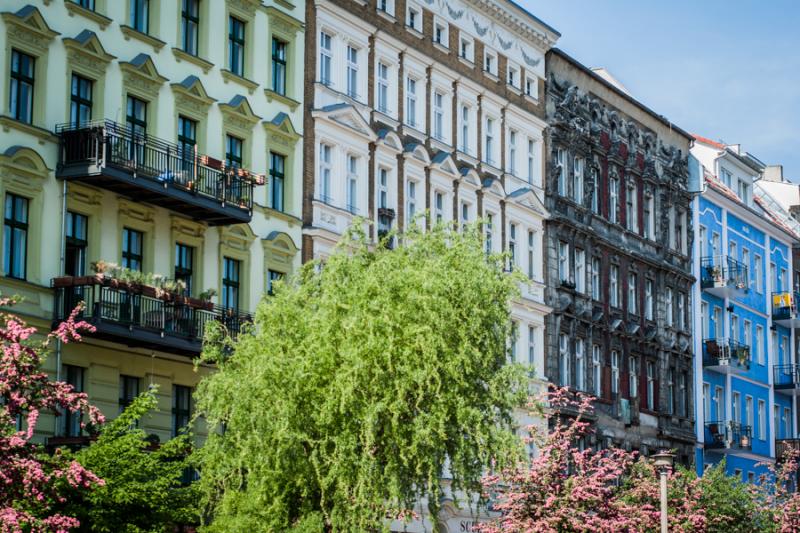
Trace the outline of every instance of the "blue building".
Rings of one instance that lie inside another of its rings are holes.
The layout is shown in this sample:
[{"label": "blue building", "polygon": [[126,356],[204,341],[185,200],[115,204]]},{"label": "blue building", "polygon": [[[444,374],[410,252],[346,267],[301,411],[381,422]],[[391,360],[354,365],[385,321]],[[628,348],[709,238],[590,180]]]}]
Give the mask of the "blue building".
[{"label": "blue building", "polygon": [[736,146],[722,144],[697,136],[692,152],[704,185],[704,192],[694,200],[694,269],[697,280],[694,291],[695,327],[695,409],[697,436],[696,462],[698,473],[725,458],[728,473],[753,481],[766,469],[758,464],[774,459],[781,440],[796,437],[796,385],[794,327],[799,324],[792,287],[792,249],[798,239],[787,227],[776,222],[765,203],[759,199],[753,190],[765,167],[762,163]]}]

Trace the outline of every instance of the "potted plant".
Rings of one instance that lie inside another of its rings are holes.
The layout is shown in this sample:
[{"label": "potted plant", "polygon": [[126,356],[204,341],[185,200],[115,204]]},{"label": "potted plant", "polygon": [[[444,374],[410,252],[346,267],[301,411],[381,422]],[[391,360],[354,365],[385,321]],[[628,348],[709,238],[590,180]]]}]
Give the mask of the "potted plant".
[{"label": "potted plant", "polygon": [[198,295],[198,299],[202,302],[202,307],[208,310],[213,310],[213,302],[210,300],[217,295],[217,291],[213,288],[209,288],[202,292]]}]

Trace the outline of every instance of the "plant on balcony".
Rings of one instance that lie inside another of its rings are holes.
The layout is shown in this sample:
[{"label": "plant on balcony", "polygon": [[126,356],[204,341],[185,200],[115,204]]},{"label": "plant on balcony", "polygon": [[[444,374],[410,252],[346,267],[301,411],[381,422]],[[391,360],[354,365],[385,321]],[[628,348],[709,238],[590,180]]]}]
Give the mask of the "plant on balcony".
[{"label": "plant on balcony", "polygon": [[[0,359],[0,460],[0,531],[17,532],[65,532],[80,525],[80,521],[63,508],[63,502],[72,497],[81,497],[92,489],[103,485],[104,481],[79,463],[60,454],[47,455],[41,446],[32,441],[40,413],[74,411],[86,413],[87,430],[103,422],[103,415],[89,403],[85,393],[77,393],[68,383],[51,381],[41,366],[50,341],[56,338],[65,343],[80,340],[80,331],[93,331],[92,326],[76,319],[81,309],[77,308],[54,331],[46,335],[43,342],[34,342],[35,328],[29,327],[18,317],[6,311],[0,312],[0,333],[3,355]],[[15,303],[14,299],[0,298],[0,307],[7,308]],[[24,429],[18,430],[18,420]]]},{"label": "plant on balcony", "polygon": [[217,294],[216,289],[212,288],[208,288],[200,293],[198,296],[198,299],[204,302],[211,302],[212,298],[214,298]]}]

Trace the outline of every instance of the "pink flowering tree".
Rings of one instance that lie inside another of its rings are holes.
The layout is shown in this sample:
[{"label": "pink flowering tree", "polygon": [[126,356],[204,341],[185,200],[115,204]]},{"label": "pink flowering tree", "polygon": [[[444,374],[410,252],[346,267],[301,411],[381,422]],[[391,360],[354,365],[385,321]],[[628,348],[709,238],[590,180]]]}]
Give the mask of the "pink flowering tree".
[{"label": "pink flowering tree", "polygon": [[[42,412],[83,411],[90,426],[103,423],[102,413],[88,403],[86,394],[75,392],[70,384],[48,380],[47,374],[42,371],[42,363],[50,342],[57,338],[64,343],[80,340],[80,331],[93,330],[93,326],[76,320],[80,307],[40,342],[33,339],[36,329],[28,326],[18,317],[5,311],[0,311],[0,341],[2,345],[2,357],[0,361],[0,532],[66,532],[79,526],[78,520],[59,512],[64,503],[78,492],[103,484],[102,480],[73,460],[68,460],[60,454],[46,455],[41,447],[32,442],[38,418]],[[13,298],[0,298],[0,308],[8,308],[16,302]]]}]

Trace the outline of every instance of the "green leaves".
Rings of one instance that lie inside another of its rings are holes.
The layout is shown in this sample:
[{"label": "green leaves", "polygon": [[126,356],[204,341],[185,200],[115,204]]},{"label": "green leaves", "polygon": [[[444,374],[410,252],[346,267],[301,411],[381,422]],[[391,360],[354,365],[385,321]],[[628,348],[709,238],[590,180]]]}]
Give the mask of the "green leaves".
[{"label": "green leaves", "polygon": [[494,459],[511,461],[520,452],[516,438],[508,431],[513,408],[524,402],[525,380],[523,369],[507,364],[507,344],[510,333],[509,301],[516,293],[516,278],[502,271],[503,257],[485,256],[478,226],[457,234],[440,225],[425,233],[414,231],[401,237],[404,244],[395,250],[367,247],[363,234],[354,229],[323,264],[307,264],[292,283],[284,284],[257,309],[255,334],[242,336],[219,370],[201,383],[196,394],[199,409],[212,427],[225,427],[225,431],[212,434],[199,453],[203,474],[201,482],[212,521],[209,531],[243,530],[251,523],[269,531],[283,531],[295,526],[304,531],[318,523],[334,530],[377,530],[386,526],[387,510],[406,510],[423,494],[436,505],[443,491],[441,478],[446,469],[455,489],[480,491],[480,477]]}]

